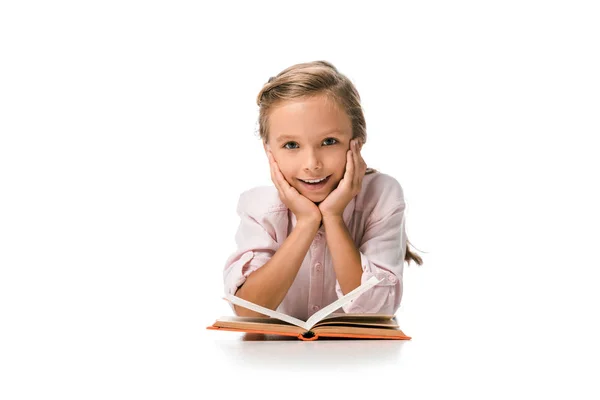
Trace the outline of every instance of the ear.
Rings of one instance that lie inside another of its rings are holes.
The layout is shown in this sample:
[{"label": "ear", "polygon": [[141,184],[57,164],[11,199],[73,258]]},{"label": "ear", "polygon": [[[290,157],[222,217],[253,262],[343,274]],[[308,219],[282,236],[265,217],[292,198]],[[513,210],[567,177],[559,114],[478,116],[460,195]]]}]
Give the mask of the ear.
[{"label": "ear", "polygon": [[263,142],[263,147],[266,155],[267,153],[267,151],[270,150],[270,144],[269,144],[265,142]]}]

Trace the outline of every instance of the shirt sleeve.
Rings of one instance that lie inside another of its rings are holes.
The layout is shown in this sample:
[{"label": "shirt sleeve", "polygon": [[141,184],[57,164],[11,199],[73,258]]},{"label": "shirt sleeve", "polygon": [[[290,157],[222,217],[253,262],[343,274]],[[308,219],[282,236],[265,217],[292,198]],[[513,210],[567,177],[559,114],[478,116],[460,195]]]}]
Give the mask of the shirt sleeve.
[{"label": "shirt sleeve", "polygon": [[[368,221],[359,250],[363,272],[361,279],[361,285],[373,276],[383,280],[341,308],[347,313],[378,313],[394,315],[400,305],[403,287],[402,275],[407,242],[404,225],[405,215],[405,203],[402,201],[394,205],[389,211],[372,221]],[[336,292],[339,299],[344,295],[338,282],[336,279]]]},{"label": "shirt sleeve", "polygon": [[[227,260],[225,264],[223,273],[225,293],[235,295],[236,291],[246,280],[250,274],[264,265],[274,254],[279,246],[275,238],[276,234],[273,225],[269,222],[268,213],[257,210],[256,207],[252,207],[253,202],[249,201],[243,193],[240,197],[236,211],[240,218],[240,222],[235,237],[237,247]],[[231,308],[235,312],[234,306],[230,303]]]}]

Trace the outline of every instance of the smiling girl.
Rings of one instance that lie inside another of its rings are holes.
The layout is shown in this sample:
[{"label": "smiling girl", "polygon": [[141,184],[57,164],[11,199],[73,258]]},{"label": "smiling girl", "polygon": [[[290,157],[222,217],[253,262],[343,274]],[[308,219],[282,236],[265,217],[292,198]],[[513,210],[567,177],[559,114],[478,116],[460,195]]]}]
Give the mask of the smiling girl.
[{"label": "smiling girl", "polygon": [[[237,212],[241,220],[236,236],[237,250],[228,258],[224,270],[225,291],[238,297],[297,318],[305,320],[321,308],[330,304],[373,276],[382,281],[336,312],[395,314],[401,302],[403,264],[412,260],[421,266],[423,259],[409,250],[405,229],[405,202],[402,188],[395,178],[367,167],[360,152],[366,141],[366,125],[358,92],[350,80],[325,60],[292,65],[270,79],[258,94],[259,116],[259,130],[274,186],[261,186],[243,192],[238,200]],[[231,305],[236,314],[242,316],[262,316],[250,310]]]}]

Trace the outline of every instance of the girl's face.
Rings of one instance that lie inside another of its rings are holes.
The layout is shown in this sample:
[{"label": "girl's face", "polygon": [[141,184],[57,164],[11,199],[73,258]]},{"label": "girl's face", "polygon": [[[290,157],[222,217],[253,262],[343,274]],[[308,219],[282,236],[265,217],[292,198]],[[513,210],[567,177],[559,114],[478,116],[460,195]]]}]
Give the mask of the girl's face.
[{"label": "girl's face", "polygon": [[[317,204],[324,200],[330,192],[337,187],[345,172],[347,155],[352,137],[352,129],[350,119],[345,113],[334,101],[329,99],[324,95],[300,100],[286,101],[270,112],[269,142],[264,145],[266,151],[269,147],[286,181],[300,193]],[[300,181],[308,179],[320,179],[328,176],[326,183],[320,188],[311,190],[310,186]]]}]

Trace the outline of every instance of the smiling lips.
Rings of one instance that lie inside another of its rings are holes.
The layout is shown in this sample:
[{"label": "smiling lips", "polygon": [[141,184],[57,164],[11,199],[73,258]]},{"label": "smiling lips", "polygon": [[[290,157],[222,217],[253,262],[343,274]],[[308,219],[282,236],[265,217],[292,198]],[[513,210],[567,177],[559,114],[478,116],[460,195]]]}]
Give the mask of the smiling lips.
[{"label": "smiling lips", "polygon": [[307,183],[300,179],[299,180],[304,188],[309,191],[317,191],[321,189],[327,184],[330,177],[331,176],[327,176],[325,179],[317,183]]},{"label": "smiling lips", "polygon": [[299,179],[307,183],[317,183],[322,180],[326,178],[315,178],[311,179]]}]

